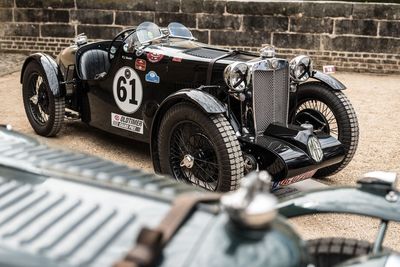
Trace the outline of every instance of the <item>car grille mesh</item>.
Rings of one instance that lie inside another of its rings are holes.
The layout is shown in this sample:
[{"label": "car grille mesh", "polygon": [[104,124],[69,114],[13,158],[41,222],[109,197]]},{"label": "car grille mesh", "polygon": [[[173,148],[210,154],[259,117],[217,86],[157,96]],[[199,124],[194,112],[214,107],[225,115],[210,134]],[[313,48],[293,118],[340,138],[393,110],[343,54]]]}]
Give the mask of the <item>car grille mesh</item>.
[{"label": "car grille mesh", "polygon": [[289,83],[288,66],[277,70],[255,70],[253,74],[253,106],[255,117],[256,134],[262,134],[272,122],[277,122],[287,124],[289,93]]}]

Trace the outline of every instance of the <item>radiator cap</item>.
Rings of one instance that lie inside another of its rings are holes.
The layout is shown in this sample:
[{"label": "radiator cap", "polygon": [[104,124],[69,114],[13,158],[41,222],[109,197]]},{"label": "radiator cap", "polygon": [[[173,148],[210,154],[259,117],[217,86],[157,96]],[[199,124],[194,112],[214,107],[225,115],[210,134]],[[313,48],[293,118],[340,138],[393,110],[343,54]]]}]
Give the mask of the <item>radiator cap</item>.
[{"label": "radiator cap", "polygon": [[277,203],[276,197],[270,193],[271,185],[271,177],[269,173],[265,171],[253,172],[243,178],[239,190],[225,194],[221,199],[221,203],[223,208],[228,214],[232,222],[239,224],[252,229],[263,229],[268,227],[269,223],[275,219],[277,213],[275,208]]},{"label": "radiator cap", "polygon": [[264,47],[260,49],[260,54],[261,58],[271,58],[275,57],[275,47],[272,45],[268,45],[264,46]]}]

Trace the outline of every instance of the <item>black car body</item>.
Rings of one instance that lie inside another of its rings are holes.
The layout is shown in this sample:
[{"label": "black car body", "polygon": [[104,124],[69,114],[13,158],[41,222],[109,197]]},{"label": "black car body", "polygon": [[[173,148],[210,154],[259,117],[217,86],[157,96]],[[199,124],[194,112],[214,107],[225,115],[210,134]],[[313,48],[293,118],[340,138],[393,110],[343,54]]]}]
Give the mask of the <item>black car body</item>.
[{"label": "black car body", "polygon": [[[242,51],[233,51],[212,47],[194,41],[189,31],[180,24],[174,23],[167,29],[160,30],[154,23],[143,23],[136,29],[127,29],[110,41],[86,43],[80,35],[78,42],[60,53],[56,60],[42,53],[34,54],[26,60],[22,69],[21,81],[24,89],[24,101],[28,117],[36,132],[45,136],[55,135],[60,128],[64,117],[64,105],[67,115],[74,115],[92,126],[114,134],[150,143],[155,172],[169,174],[180,180],[185,180],[211,190],[233,190],[243,174],[256,169],[265,170],[272,174],[275,184],[287,184],[316,175],[320,177],[333,174],[346,166],[353,156],[357,145],[358,137],[357,119],[351,105],[341,91],[346,88],[333,77],[313,70],[311,60],[305,56],[298,57],[291,61],[275,58],[272,47],[264,50],[262,56]],[[177,155],[172,151],[180,130],[185,144],[194,138],[199,142],[190,149],[181,144],[176,144]],[[306,106],[316,100],[319,106],[328,106],[337,126],[330,126],[331,120],[324,110]],[[317,81],[304,83],[309,77]],[[165,119],[171,112],[175,118]],[[185,117],[178,117],[183,113],[191,113]],[[310,89],[323,96],[314,95]]]},{"label": "black car body", "polygon": [[[383,251],[381,247],[389,221],[400,221],[399,192],[393,188],[394,178],[382,180],[371,177],[365,179],[356,187],[327,188],[303,193],[278,202],[270,193],[270,177],[266,172],[252,173],[243,181],[239,190],[224,195],[207,192],[167,178],[144,173],[125,166],[80,153],[47,147],[33,139],[0,126],[0,265],[17,267],[132,266],[153,266],[194,267],[201,266],[304,267],[308,266],[331,267],[344,260],[362,255],[372,254],[370,259],[357,259],[343,266],[355,266],[388,267],[398,266],[400,258]],[[340,238],[327,238],[305,241],[296,233],[285,218],[326,212],[333,213],[346,213],[374,217],[382,221],[375,245],[360,241]]]}]

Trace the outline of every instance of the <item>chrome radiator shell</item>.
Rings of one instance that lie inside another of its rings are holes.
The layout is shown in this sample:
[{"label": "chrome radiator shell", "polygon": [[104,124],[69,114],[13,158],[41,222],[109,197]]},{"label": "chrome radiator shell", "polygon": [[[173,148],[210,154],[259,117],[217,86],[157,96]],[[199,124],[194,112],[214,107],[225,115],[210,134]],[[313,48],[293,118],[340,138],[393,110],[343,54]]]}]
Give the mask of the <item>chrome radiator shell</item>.
[{"label": "chrome radiator shell", "polygon": [[263,133],[271,123],[276,122],[287,125],[288,119],[290,77],[289,72],[289,66],[287,60],[277,59],[269,59],[260,61],[253,65],[251,69],[252,73],[252,100],[254,119],[255,132],[257,136]]}]

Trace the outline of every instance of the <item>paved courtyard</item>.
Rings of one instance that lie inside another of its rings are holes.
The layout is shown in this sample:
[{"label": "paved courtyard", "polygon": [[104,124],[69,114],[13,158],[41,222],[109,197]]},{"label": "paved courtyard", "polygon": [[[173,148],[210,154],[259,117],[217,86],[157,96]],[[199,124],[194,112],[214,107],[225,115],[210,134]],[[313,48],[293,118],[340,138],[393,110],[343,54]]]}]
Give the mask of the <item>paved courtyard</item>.
[{"label": "paved courtyard", "polygon": [[[358,116],[360,127],[360,141],[358,150],[353,160],[347,168],[333,176],[322,181],[329,185],[355,185],[357,178],[366,172],[374,170],[384,170],[397,172],[400,176],[400,133],[398,129],[400,122],[400,75],[384,76],[367,74],[339,73],[334,75],[348,86],[347,94],[354,106]],[[136,142],[111,135],[89,127],[79,122],[66,122],[64,127],[58,136],[54,138],[42,138],[35,135],[26,118],[23,107],[21,96],[21,86],[19,82],[20,75],[19,70],[23,56],[17,55],[9,55],[3,58],[0,53],[0,124],[9,123],[17,130],[32,136],[36,136],[39,140],[52,146],[57,146],[101,156],[148,172],[152,172],[149,148],[147,144]],[[363,239],[373,241],[377,232],[378,220],[340,215],[314,215],[293,220],[299,232],[306,238],[313,238],[329,236],[339,236]],[[390,233],[385,241],[385,245],[400,251],[400,245],[399,241],[400,225],[392,223],[389,228]]]}]

